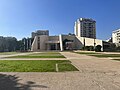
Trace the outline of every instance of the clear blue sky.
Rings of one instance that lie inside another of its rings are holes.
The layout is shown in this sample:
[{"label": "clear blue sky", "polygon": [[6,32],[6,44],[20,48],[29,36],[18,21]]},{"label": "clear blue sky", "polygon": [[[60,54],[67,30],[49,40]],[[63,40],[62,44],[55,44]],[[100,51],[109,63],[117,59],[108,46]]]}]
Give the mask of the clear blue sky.
[{"label": "clear blue sky", "polygon": [[120,0],[0,0],[0,36],[14,36],[19,39],[20,39],[24,37],[29,37],[31,36],[31,32],[36,30],[39,29],[45,29],[49,30],[51,35],[65,34],[72,33],[73,33],[74,27],[74,23],[76,20],[77,19],[81,17],[89,18],[93,18],[97,23],[97,38],[102,39],[106,39],[110,38],[112,31],[116,29],[120,28]]}]

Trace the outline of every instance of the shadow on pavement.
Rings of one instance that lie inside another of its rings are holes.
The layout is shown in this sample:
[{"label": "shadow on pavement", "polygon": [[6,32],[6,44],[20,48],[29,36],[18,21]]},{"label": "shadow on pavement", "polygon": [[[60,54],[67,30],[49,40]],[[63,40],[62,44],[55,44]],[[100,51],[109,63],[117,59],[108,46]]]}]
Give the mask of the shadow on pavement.
[{"label": "shadow on pavement", "polygon": [[30,88],[34,87],[39,88],[49,88],[47,86],[41,85],[36,85],[35,82],[29,81],[25,83],[27,84],[22,84],[17,82],[21,80],[22,79],[18,79],[20,78],[15,75],[12,75],[0,74],[0,90],[33,90]]}]

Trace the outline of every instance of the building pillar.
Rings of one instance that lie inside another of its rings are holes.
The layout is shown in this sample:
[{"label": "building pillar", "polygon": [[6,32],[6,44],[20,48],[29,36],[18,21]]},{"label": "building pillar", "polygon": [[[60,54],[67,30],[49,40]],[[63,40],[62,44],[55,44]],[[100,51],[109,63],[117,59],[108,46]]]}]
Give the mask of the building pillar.
[{"label": "building pillar", "polygon": [[58,50],[57,46],[58,47],[56,42],[56,51],[57,50]]},{"label": "building pillar", "polygon": [[50,50],[50,43],[48,43],[47,46],[47,50]]},{"label": "building pillar", "polygon": [[46,47],[48,51],[49,49],[49,44],[47,42]]},{"label": "building pillar", "polygon": [[95,37],[94,40],[94,52],[95,50],[96,44]]},{"label": "building pillar", "polygon": [[63,51],[63,46],[62,35],[59,35],[60,46],[60,50]]},{"label": "building pillar", "polygon": [[84,42],[83,40],[84,46],[84,50],[86,45],[85,36],[84,38]]},{"label": "building pillar", "polygon": [[26,49],[26,41],[24,37],[24,52]]},{"label": "building pillar", "polygon": [[29,40],[28,42],[29,38],[27,38],[27,50],[29,49],[28,45],[29,47]]},{"label": "building pillar", "polygon": [[29,44],[30,46],[29,47],[31,51],[31,37],[30,40]]}]

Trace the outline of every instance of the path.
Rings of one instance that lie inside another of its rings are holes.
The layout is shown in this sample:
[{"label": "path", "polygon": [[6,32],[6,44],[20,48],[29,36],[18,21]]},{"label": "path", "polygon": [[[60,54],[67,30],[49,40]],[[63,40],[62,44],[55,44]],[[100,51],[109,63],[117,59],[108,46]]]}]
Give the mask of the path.
[{"label": "path", "polygon": [[9,57],[23,55],[28,55],[36,53],[43,53],[41,52],[28,52],[24,53],[21,53],[8,55],[0,55],[0,60],[66,60],[66,58],[9,58]]},{"label": "path", "polygon": [[9,57],[22,55],[26,55],[33,54],[33,52],[29,53],[31,52],[27,53],[20,53],[7,55],[0,55],[0,59]]},{"label": "path", "polygon": [[[20,73],[1,73],[0,76],[0,90],[39,90],[120,90],[120,62],[107,59],[102,59],[94,57],[83,55],[73,53],[69,52],[60,52],[72,62],[72,64],[76,66],[80,71],[72,72],[57,72],[59,73],[53,72],[42,73],[36,72]],[[6,85],[5,89],[1,89],[1,87]]]}]

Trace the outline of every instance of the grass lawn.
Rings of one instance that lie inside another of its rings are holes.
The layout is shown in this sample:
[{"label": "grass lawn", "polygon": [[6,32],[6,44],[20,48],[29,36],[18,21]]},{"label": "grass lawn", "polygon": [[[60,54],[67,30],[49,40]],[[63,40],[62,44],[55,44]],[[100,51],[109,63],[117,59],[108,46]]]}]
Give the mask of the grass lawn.
[{"label": "grass lawn", "polygon": [[32,56],[63,56],[58,52],[51,52],[53,53],[49,52],[42,52],[44,53],[40,53],[30,54]]},{"label": "grass lawn", "polygon": [[52,51],[54,52],[42,52],[42,54],[61,54],[58,52]]},{"label": "grass lawn", "polygon": [[1,60],[0,63],[0,72],[56,72],[56,63],[57,63],[61,65],[58,66],[60,72],[63,71],[78,71],[77,67],[76,69],[72,64],[61,64],[59,63],[68,63],[71,61],[67,60],[62,61],[64,60],[60,61],[61,60],[51,60],[53,61],[45,60],[42,61],[38,60],[14,60],[16,61],[12,60]]},{"label": "grass lawn", "polygon": [[17,54],[21,52],[0,52],[0,55],[8,55]]},{"label": "grass lawn", "polygon": [[58,67],[60,72],[67,71],[78,71],[78,69],[73,66],[73,65],[69,63],[70,64],[59,64]]},{"label": "grass lawn", "polygon": [[99,57],[99,58],[112,57],[120,57],[120,54],[105,54],[94,52],[75,52],[75,53],[88,55],[91,56]]},{"label": "grass lawn", "polygon": [[66,58],[63,56],[37,56],[33,55],[35,56],[27,55],[21,55],[17,56],[13,56],[8,58]]},{"label": "grass lawn", "polygon": [[120,57],[120,54],[100,54],[96,55],[91,55],[89,56],[101,57],[99,58],[111,57]]},{"label": "grass lawn", "polygon": [[58,52],[44,52],[42,53],[36,53],[27,55],[23,55],[8,57],[11,58],[66,58]]}]

